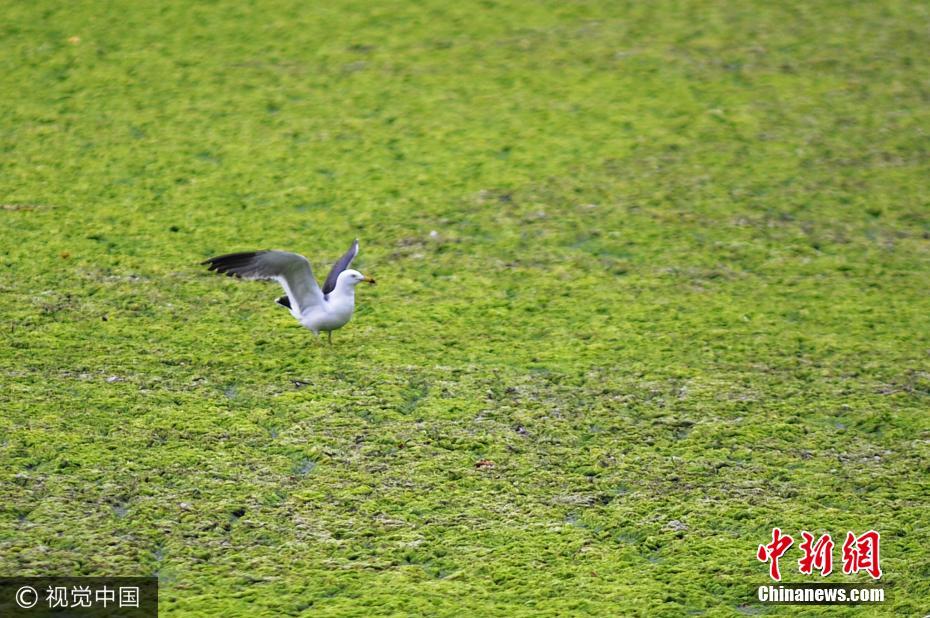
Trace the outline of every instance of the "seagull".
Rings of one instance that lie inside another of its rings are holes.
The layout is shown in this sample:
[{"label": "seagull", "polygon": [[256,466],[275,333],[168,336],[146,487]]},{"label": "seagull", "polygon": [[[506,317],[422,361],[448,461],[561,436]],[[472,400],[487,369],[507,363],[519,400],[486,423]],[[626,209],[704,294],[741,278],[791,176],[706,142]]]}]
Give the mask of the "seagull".
[{"label": "seagull", "polygon": [[334,264],[321,288],[314,277],[310,264],[306,257],[295,253],[276,250],[268,250],[227,254],[205,260],[201,265],[209,265],[209,270],[239,278],[277,281],[284,289],[286,295],[276,299],[276,303],[290,310],[292,314],[301,324],[318,336],[321,331],[328,332],[328,339],[332,344],[332,331],[340,328],[350,321],[355,307],[355,287],[361,282],[375,284],[375,280],[349,267],[359,251],[359,242],[356,238],[348,251]]}]

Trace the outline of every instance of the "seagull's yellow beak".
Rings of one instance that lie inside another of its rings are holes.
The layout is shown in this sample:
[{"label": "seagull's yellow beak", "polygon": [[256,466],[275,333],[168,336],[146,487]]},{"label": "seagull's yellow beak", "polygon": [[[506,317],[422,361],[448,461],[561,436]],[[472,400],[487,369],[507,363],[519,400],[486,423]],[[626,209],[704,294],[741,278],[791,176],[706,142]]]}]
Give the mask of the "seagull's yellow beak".
[{"label": "seagull's yellow beak", "polygon": [[376,284],[376,280],[373,278],[366,276],[362,277],[362,281],[366,282],[372,285]]}]

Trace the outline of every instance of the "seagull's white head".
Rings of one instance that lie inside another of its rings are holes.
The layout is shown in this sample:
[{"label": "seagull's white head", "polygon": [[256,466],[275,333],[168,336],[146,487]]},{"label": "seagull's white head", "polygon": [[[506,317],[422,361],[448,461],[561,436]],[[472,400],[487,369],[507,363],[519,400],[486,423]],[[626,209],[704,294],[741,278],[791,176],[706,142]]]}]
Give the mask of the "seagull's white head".
[{"label": "seagull's white head", "polygon": [[343,286],[347,286],[354,288],[358,283],[365,282],[372,284],[376,283],[374,279],[363,275],[359,271],[352,269],[348,269],[339,274],[336,285],[338,287]]}]

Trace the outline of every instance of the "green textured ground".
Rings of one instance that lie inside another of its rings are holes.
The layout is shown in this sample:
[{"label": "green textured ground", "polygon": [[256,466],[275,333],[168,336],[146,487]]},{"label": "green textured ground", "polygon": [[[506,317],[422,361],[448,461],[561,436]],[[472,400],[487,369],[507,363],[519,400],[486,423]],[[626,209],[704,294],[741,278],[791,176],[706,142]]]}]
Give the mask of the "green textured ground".
[{"label": "green textured ground", "polygon": [[[436,2],[68,3],[4,2],[0,14],[0,574],[159,574],[165,616],[398,615],[783,615],[803,612],[753,604],[754,587],[769,580],[754,552],[776,524],[790,533],[880,530],[888,603],[877,610],[826,608],[824,616],[930,613],[930,137],[930,5],[923,2],[810,2],[792,8],[769,2]],[[307,254],[320,276],[356,235],[363,241],[358,267],[381,285],[360,290],[357,316],[328,349],[274,304],[275,285],[216,278],[197,264],[208,255],[255,248],[286,248]],[[817,581],[796,573],[797,544],[782,563],[790,581]],[[826,582],[871,581],[833,573]]]}]

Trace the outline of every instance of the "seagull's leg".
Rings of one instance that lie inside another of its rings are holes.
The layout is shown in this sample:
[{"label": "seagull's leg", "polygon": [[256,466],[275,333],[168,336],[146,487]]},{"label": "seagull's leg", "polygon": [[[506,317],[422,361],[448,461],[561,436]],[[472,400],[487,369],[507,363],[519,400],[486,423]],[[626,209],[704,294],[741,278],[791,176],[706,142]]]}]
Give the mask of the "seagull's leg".
[{"label": "seagull's leg", "polygon": [[332,345],[332,331],[328,331],[328,339],[329,345]]}]

